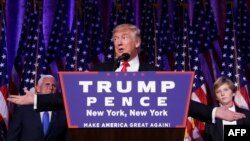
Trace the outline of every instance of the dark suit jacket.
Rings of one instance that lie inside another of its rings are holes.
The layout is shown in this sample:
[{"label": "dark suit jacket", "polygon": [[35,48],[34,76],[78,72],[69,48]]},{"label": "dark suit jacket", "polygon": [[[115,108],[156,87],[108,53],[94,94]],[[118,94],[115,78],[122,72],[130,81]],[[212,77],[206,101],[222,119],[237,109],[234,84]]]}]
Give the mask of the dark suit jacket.
[{"label": "dark suit jacket", "polygon": [[44,135],[41,121],[40,114],[39,112],[34,111],[33,106],[29,105],[27,106],[21,106],[16,108],[12,119],[10,123],[10,127],[7,134],[7,138],[6,141],[64,141],[68,140],[67,124],[65,114],[63,111],[58,111],[52,112],[48,133]]},{"label": "dark suit jacket", "polygon": [[[221,119],[216,119],[216,123],[214,124],[206,124],[204,136],[204,141],[223,141],[223,124]],[[246,116],[246,118],[240,119],[236,121],[237,123],[237,125],[250,125],[250,111],[248,110],[243,109],[236,106],[236,108],[235,106],[236,112],[244,113]]]},{"label": "dark suit jacket", "polygon": [[[63,103],[61,94],[55,94],[51,95],[45,95],[39,96],[38,94],[37,103],[37,109],[38,111],[49,110],[58,110],[63,109]],[[213,107],[207,106],[203,104],[191,100],[190,105],[189,111],[188,115],[196,119],[200,120],[204,122],[211,123],[212,119],[212,113]],[[114,71],[114,61],[110,61],[108,62],[102,63],[94,67],[93,71]],[[140,61],[139,71],[161,71],[163,70],[159,68],[152,65],[141,62]]]}]

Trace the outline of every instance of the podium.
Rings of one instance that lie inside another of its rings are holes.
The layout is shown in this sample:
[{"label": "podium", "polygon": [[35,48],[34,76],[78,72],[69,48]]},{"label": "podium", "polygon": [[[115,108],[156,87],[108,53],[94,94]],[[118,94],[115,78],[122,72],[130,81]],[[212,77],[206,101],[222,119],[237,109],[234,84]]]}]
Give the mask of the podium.
[{"label": "podium", "polygon": [[165,140],[176,141],[183,141],[191,92],[193,76],[193,72],[130,72],[126,73],[108,72],[59,72],[60,77],[66,113],[71,140],[76,141],[80,140],[95,141],[118,141],[123,140],[129,141],[152,140],[161,141]]}]

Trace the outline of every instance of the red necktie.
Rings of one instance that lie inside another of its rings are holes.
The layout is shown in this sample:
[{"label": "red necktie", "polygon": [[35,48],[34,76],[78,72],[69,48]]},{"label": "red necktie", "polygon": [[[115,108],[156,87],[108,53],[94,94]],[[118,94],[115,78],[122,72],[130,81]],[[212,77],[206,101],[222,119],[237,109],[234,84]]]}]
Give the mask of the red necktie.
[{"label": "red necktie", "polygon": [[122,67],[121,72],[127,72],[127,67],[130,66],[128,62],[126,61],[125,60],[122,64]]}]

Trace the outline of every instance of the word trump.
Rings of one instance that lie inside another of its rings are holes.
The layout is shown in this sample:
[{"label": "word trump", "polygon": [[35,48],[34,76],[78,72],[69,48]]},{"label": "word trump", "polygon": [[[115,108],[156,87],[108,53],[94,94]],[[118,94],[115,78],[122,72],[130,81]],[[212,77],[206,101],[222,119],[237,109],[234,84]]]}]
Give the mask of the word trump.
[{"label": "word trump", "polygon": [[[116,87],[117,92],[122,93],[129,93],[131,92],[133,87],[136,86],[137,88],[137,90],[135,90],[139,93],[155,93],[157,92],[156,89],[157,88],[156,81],[148,81],[147,85],[145,81],[137,81],[137,83],[136,85],[132,84],[132,81],[116,81],[116,83],[113,83],[109,81],[97,81],[94,85],[93,81],[79,81],[79,85],[82,86],[82,92],[85,93],[89,93],[90,89],[90,87],[92,87],[96,88],[96,92],[99,93],[113,93],[112,88],[113,85],[117,86]],[[171,81],[161,81],[160,84],[160,91],[161,93],[165,93],[168,91],[166,90],[174,89],[175,87],[175,82]]]}]

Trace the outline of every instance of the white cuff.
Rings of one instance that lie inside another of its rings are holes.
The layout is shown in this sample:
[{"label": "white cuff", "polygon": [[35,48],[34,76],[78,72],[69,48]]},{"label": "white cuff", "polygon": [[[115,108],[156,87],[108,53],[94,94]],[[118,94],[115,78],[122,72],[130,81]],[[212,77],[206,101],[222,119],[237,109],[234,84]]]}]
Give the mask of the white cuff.
[{"label": "white cuff", "polygon": [[34,107],[32,108],[37,109],[37,96],[38,95],[34,94],[34,106],[33,104]]},{"label": "white cuff", "polygon": [[215,107],[214,109],[213,107],[212,114],[212,123],[213,123],[217,122],[215,120],[216,116],[215,118],[216,114],[217,107]]}]

